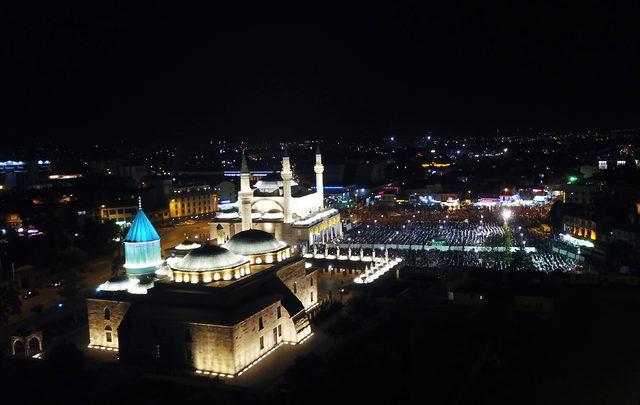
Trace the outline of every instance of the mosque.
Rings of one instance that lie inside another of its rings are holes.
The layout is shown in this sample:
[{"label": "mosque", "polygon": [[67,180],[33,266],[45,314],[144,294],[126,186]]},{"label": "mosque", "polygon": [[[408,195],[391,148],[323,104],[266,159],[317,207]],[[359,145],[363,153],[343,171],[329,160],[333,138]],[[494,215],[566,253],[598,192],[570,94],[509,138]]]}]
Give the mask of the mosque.
[{"label": "mosque", "polygon": [[285,148],[282,158],[282,167],[279,178],[274,176],[260,179],[252,189],[250,182],[251,175],[244,152],[242,158],[240,178],[240,188],[234,210],[218,212],[214,220],[210,222],[210,239],[215,240],[221,245],[238,233],[253,228],[274,234],[277,239],[284,241],[291,245],[321,243],[332,240],[342,235],[340,216],[337,210],[324,208],[323,176],[324,168],[320,149],[316,148],[315,156],[316,192],[292,194],[292,187],[296,186],[289,156]]},{"label": "mosque", "polygon": [[[119,352],[120,361],[146,363],[190,370],[198,374],[230,378],[240,375],[282,344],[296,345],[304,342],[312,333],[308,314],[318,303],[318,273],[315,267],[306,266],[303,256],[292,246],[263,230],[252,229],[251,206],[254,202],[249,186],[247,165],[244,159],[241,196],[242,229],[217,244],[184,242],[173,249],[178,253],[163,261],[161,253],[160,237],[140,208],[124,241],[126,275],[116,277],[101,285],[87,301],[90,348]],[[306,198],[300,204],[293,202],[287,190],[292,177],[288,171],[283,174],[284,198],[278,200],[283,206],[285,219],[298,221],[302,212],[317,210],[320,204],[317,195]]]}]

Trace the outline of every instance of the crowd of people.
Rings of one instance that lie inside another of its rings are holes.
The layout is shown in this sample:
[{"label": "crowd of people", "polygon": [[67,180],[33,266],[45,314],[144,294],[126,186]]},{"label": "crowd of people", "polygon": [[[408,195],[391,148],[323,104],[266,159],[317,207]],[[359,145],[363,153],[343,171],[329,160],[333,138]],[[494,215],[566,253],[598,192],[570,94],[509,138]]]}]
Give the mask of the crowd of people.
[{"label": "crowd of people", "polygon": [[[456,268],[457,269],[477,269],[506,270],[511,269],[512,264],[507,259],[505,255],[494,252],[456,251],[423,250],[421,251],[411,251],[393,252],[402,256],[405,264],[420,267],[439,269],[443,270]],[[535,252],[530,254],[533,265],[533,269],[544,272],[565,271],[572,270],[575,266],[575,261],[557,253],[549,252]]]},{"label": "crowd of people", "polygon": [[575,267],[576,261],[565,256],[554,252],[537,252],[539,253],[534,253],[532,258],[535,266],[538,270],[545,271],[564,271],[569,270]]},{"label": "crowd of people", "polygon": [[[397,207],[392,210],[382,210],[376,207],[369,206],[356,209],[344,216],[345,219],[355,223],[371,224],[375,222],[380,223],[388,223],[405,222],[409,220],[421,222],[435,222],[447,219],[453,221],[458,222],[466,220],[477,222],[484,219],[501,220],[503,208],[499,207],[493,208],[480,208],[472,206],[464,206],[459,209],[451,210],[441,207],[419,207],[421,208],[407,207],[403,208]],[[534,226],[546,222],[551,204],[542,206],[526,207],[505,207],[504,209],[510,210],[515,218],[529,226]]]},{"label": "crowd of people", "polygon": [[[405,265],[427,268],[445,273],[449,269],[466,269],[517,270],[521,270],[513,259],[516,253],[509,255],[501,251],[449,250],[430,249],[426,250],[398,249],[388,249],[388,257],[402,257]],[[543,272],[566,271],[572,270],[576,265],[576,261],[556,252],[544,250],[527,253],[531,260],[531,266],[527,270],[535,270]],[[318,244],[314,246],[318,253],[334,255],[338,253],[334,245],[326,245]],[[364,257],[370,257],[373,253],[371,248],[351,248],[351,254],[359,257],[361,250]],[[376,257],[384,257],[385,251],[377,248],[375,252]],[[348,249],[342,248],[339,254],[344,255],[348,254]]]},{"label": "crowd of people", "polygon": [[[502,224],[497,219],[480,219],[476,221],[463,221],[457,222],[447,219],[434,222],[420,222],[408,220],[403,222],[363,224],[345,233],[340,242],[352,244],[391,244],[414,245],[429,245],[440,244],[446,246],[501,246],[505,231]],[[512,226],[511,230],[512,236],[512,243],[519,246],[527,237],[527,231],[520,226]]]},{"label": "crowd of people", "polygon": [[[476,251],[425,249],[431,246],[438,247],[502,247],[510,245],[514,247],[535,247],[536,251],[527,254],[527,267],[543,272],[566,271],[575,267],[575,260],[549,250],[548,238],[536,236],[528,230],[544,224],[549,212],[549,205],[539,207],[510,207],[511,215],[506,224],[501,209],[493,209],[466,207],[453,211],[437,208],[416,210],[415,208],[399,209],[392,211],[381,211],[372,207],[360,208],[348,216],[355,226],[333,243],[368,246],[375,245],[413,245],[411,250],[399,250],[393,253],[404,257],[407,264],[434,269],[467,268],[479,268],[501,270],[513,269],[521,265],[512,261],[513,254],[494,251]],[[370,249],[364,249],[367,257],[370,253]],[[416,245],[423,246],[414,251]]]}]

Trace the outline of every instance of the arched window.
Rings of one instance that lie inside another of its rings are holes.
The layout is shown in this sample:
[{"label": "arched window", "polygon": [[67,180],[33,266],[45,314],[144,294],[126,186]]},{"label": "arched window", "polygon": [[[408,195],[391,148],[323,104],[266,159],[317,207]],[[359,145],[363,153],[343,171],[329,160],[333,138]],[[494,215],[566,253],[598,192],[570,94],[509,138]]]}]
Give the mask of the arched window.
[{"label": "arched window", "polygon": [[105,328],[105,334],[106,342],[112,342],[112,330],[111,326],[107,325]]},{"label": "arched window", "polygon": [[109,308],[105,308],[104,311],[104,319],[106,320],[110,320],[110,312]]}]

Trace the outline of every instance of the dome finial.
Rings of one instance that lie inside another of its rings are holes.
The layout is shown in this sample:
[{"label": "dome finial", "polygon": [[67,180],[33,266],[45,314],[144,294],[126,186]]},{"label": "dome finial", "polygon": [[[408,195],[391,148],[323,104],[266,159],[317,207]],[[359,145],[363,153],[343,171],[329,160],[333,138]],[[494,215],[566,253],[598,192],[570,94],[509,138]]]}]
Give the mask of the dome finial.
[{"label": "dome finial", "polygon": [[316,155],[320,155],[321,153],[320,147],[319,146],[319,142],[317,142],[316,147]]}]

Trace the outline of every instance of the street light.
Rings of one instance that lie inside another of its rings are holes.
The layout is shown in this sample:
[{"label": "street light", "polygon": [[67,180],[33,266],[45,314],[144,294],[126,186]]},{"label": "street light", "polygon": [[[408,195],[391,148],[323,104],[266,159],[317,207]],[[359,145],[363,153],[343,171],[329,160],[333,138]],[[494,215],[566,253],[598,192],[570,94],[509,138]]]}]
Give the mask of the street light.
[{"label": "street light", "polygon": [[510,210],[506,209],[502,211],[502,216],[505,222],[509,222],[508,221],[511,217],[512,216],[512,212]]}]

